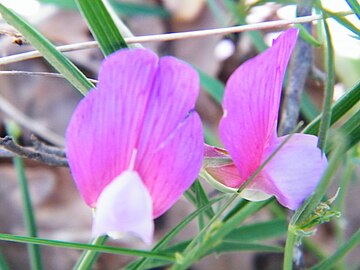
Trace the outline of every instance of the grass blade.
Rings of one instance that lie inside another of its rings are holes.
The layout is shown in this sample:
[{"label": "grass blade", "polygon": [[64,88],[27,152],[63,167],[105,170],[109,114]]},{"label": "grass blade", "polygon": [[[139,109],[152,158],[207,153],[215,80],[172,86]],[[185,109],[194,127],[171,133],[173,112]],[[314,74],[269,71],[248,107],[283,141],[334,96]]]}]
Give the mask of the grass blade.
[{"label": "grass blade", "polygon": [[[25,167],[22,159],[18,157],[13,157],[13,164],[17,174],[19,188],[20,190],[22,201],[23,216],[26,230],[28,235],[32,237],[37,237],[37,229],[33,210],[30,193],[28,185],[28,181],[25,172]],[[39,246],[35,245],[28,245],[28,252],[30,261],[30,265],[32,270],[39,270],[43,269],[41,258],[41,254]],[[15,122],[10,121],[6,123],[6,129],[9,135],[13,137],[16,142],[21,133],[20,129]]]},{"label": "grass blade", "polygon": [[114,254],[118,254],[131,256],[146,257],[165,260],[170,261],[175,261],[175,257],[169,254],[165,253],[154,252],[141,250],[136,250],[132,249],[122,248],[107,246],[102,246],[87,244],[65,241],[52,240],[35,237],[30,237],[22,236],[7,234],[0,234],[0,240],[7,241],[22,243],[31,244],[43,245],[56,247],[76,249],[85,250],[90,250],[98,252]]},{"label": "grass blade", "polygon": [[346,1],[351,8],[359,19],[360,21],[360,6],[358,2],[356,1],[358,0],[346,0]]},{"label": "grass blade", "polygon": [[107,8],[104,4],[102,0],[75,0],[83,16],[86,20],[94,37],[98,42],[102,52],[106,56],[118,50],[123,48],[127,48],[127,45]]},{"label": "grass blade", "polygon": [[33,47],[37,49],[50,64],[59,72],[78,90],[84,95],[88,92],[89,89],[94,87],[93,85],[86,77],[72,62],[56,49],[54,45],[48,40],[39,32],[27,22],[19,16],[14,12],[6,7],[2,4],[0,4],[0,12],[3,17],[8,23],[12,25],[31,43]]},{"label": "grass blade", "polygon": [[[349,90],[338,100],[334,103],[331,109],[331,119],[330,124],[332,124],[336,122],[344,115],[356,105],[360,100],[360,80],[354,87]],[[322,115],[318,115],[303,131],[303,133],[316,135],[318,132]]]},{"label": "grass blade", "polygon": [[323,152],[326,146],[327,133],[329,129],[331,121],[331,105],[333,98],[334,87],[335,81],[334,55],[333,44],[332,46],[331,36],[328,24],[327,24],[326,20],[323,20],[325,32],[326,48],[326,65],[327,77],[325,93],[321,120],[320,127],[318,142],[318,146]]},{"label": "grass blade", "polygon": [[344,244],[331,256],[309,269],[312,270],[323,270],[332,269],[337,262],[341,259],[354,248],[360,245],[360,229],[358,229],[356,233],[352,235],[352,237]]}]

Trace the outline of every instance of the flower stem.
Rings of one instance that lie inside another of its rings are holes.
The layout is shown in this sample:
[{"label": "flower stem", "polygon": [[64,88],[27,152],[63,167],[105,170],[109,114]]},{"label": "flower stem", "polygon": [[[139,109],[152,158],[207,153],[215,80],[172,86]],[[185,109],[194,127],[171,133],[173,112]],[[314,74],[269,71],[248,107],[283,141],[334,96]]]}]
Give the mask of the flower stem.
[{"label": "flower stem", "polygon": [[[97,251],[89,250],[83,252],[82,256],[81,256],[76,264],[73,269],[80,270],[92,269],[91,268],[92,266],[95,262],[99,254]],[[92,241],[91,244],[96,245],[102,245],[106,242],[107,238],[107,236],[99,236]]]},{"label": "flower stem", "polygon": [[293,258],[295,243],[296,243],[297,237],[293,231],[293,230],[290,229],[291,225],[291,223],[288,230],[288,231],[285,248],[283,266],[283,270],[292,270],[293,268]]},{"label": "flower stem", "polygon": [[[18,157],[13,157],[13,164],[17,174],[18,178],[18,182],[20,190],[22,200],[23,216],[26,230],[28,235],[32,237],[37,237],[37,230],[36,226],[35,221],[28,184],[27,178],[25,172],[25,167],[22,159]],[[43,269],[41,260],[41,256],[40,249],[38,245],[28,244],[28,251],[30,262],[31,269],[35,270],[39,270]],[[7,122],[6,127],[8,134],[16,140],[19,136],[21,132],[18,126],[13,122]]]}]

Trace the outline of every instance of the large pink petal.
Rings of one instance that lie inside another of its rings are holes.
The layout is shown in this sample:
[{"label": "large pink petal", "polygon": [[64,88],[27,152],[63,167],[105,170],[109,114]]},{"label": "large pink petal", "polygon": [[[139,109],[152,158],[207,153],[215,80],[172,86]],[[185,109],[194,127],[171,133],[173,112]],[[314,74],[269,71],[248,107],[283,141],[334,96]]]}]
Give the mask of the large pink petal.
[{"label": "large pink petal", "polygon": [[223,102],[224,114],[219,127],[222,141],[233,159],[236,166],[242,179],[246,179],[259,167],[263,155],[264,149],[269,143],[275,132],[283,79],[286,67],[296,40],[298,31],[295,29],[290,29],[283,34],[274,42],[273,46],[254,58],[249,60],[237,69],[228,80]]},{"label": "large pink petal", "polygon": [[[262,174],[265,178],[254,183],[257,188],[271,195],[275,195],[279,202],[286,207],[294,210],[298,208],[303,201],[313,192],[321,177],[327,165],[327,159],[317,147],[317,137],[311,135],[295,134],[280,150],[270,161],[263,170]],[[286,135],[272,142],[270,146],[266,150],[264,160],[272,153],[273,153],[280,144],[286,137]]]},{"label": "large pink petal", "polygon": [[129,166],[133,150],[137,146],[149,97],[152,91],[152,87],[158,64],[158,59],[156,55],[146,50],[122,50],[111,55],[104,61],[100,71],[98,88],[90,91],[88,95],[81,101],[74,113],[67,130],[66,139],[67,156],[72,173],[79,190],[87,204],[94,207],[98,197],[104,187]]},{"label": "large pink petal", "polygon": [[138,146],[138,154],[135,169],[139,172],[148,188],[153,199],[154,209],[154,217],[157,217],[171,207],[196,178],[201,166],[203,153],[203,143],[202,126],[197,113],[193,111],[199,91],[199,84],[197,72],[188,65],[172,57],[162,57],[160,61],[153,87],[153,91],[149,100],[141,135]]},{"label": "large pink petal", "polygon": [[154,218],[159,216],[171,207],[194,181],[199,173],[201,166],[203,154],[203,147],[202,126],[199,116],[194,112],[184,120],[183,120],[169,136],[155,148],[150,148],[146,149],[145,158],[139,161],[137,169],[144,176],[143,180],[148,188],[153,200]]},{"label": "large pink petal", "polygon": [[124,171],[109,184],[105,188],[101,193],[98,199],[94,219],[92,235],[95,237],[102,235],[108,235],[114,238],[118,238],[125,237],[129,234],[133,234],[136,236],[141,238],[146,244],[151,244],[153,235],[154,228],[152,210],[152,201],[150,195],[137,172],[133,171]]}]

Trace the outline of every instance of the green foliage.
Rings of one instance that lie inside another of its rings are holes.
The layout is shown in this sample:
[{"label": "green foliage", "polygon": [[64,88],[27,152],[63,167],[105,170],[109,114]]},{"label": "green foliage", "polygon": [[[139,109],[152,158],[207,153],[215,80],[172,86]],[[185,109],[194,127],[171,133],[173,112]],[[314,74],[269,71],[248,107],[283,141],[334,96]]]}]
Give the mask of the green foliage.
[{"label": "green foliage", "polygon": [[78,90],[84,95],[85,95],[90,88],[94,87],[93,85],[79,69],[66,57],[56,49],[54,45],[32,26],[14,12],[6,7],[0,3],[0,12],[3,17],[7,22],[15,27],[43,56],[53,67],[57,70]]},{"label": "green foliage", "polygon": [[83,16],[86,20],[88,24],[93,35],[98,42],[101,49],[104,55],[106,56],[118,50],[123,48],[127,48],[127,45],[118,28],[116,25],[114,20],[102,0],[75,0]]}]

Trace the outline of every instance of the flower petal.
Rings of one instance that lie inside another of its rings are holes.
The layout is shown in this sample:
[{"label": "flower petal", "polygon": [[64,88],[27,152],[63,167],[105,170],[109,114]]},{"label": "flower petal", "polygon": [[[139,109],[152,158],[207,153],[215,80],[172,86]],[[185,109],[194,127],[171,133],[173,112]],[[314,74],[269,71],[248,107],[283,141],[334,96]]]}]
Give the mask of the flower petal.
[{"label": "flower petal", "polygon": [[141,176],[153,199],[154,217],[158,217],[173,205],[183,193],[195,180],[202,164],[203,146],[202,124],[197,113],[193,111],[199,91],[199,82],[197,72],[188,65],[172,57],[162,57],[160,61],[154,82],[151,95],[148,101],[147,109],[138,145],[138,153],[135,168]]},{"label": "flower petal", "polygon": [[138,164],[138,168],[141,175],[145,175],[143,179],[145,184],[148,188],[153,200],[154,218],[158,217],[171,207],[179,198],[184,192],[193,183],[197,176],[201,167],[203,154],[203,147],[202,126],[199,116],[193,111],[186,119],[182,121],[170,135],[161,143],[155,148],[149,148],[142,154],[146,157],[141,159]]},{"label": "flower petal", "polygon": [[219,127],[222,141],[233,159],[236,166],[239,172],[241,179],[247,179],[260,165],[264,150],[275,133],[283,78],[287,64],[296,41],[298,31],[295,29],[290,29],[283,34],[275,41],[273,46],[256,57],[249,60],[237,69],[232,75],[228,81],[223,102],[224,114]]},{"label": "flower petal", "polygon": [[[266,193],[275,195],[281,204],[293,210],[297,209],[300,205],[315,189],[327,165],[327,159],[317,147],[317,137],[311,135],[295,134],[279,151],[269,162],[265,167],[263,173],[265,176],[266,180],[256,182],[258,188],[262,188]],[[287,136],[276,139],[266,150],[264,159],[276,150],[276,149]]]},{"label": "flower petal", "polygon": [[120,238],[129,234],[133,234],[141,238],[146,244],[151,244],[153,236],[154,228],[152,209],[152,201],[150,195],[137,172],[133,171],[124,171],[109,184],[105,188],[101,193],[98,199],[94,219],[92,236],[95,237],[102,235],[108,235],[115,238]]},{"label": "flower petal", "polygon": [[146,50],[122,50],[109,56],[103,63],[100,71],[98,88],[91,90],[88,94],[79,104],[73,115],[67,130],[66,139],[67,156],[72,173],[78,188],[88,205],[95,207],[97,199],[104,187],[123,171],[128,169],[133,151],[138,142],[149,97],[152,92],[152,87],[157,68],[158,60],[156,55]]}]

